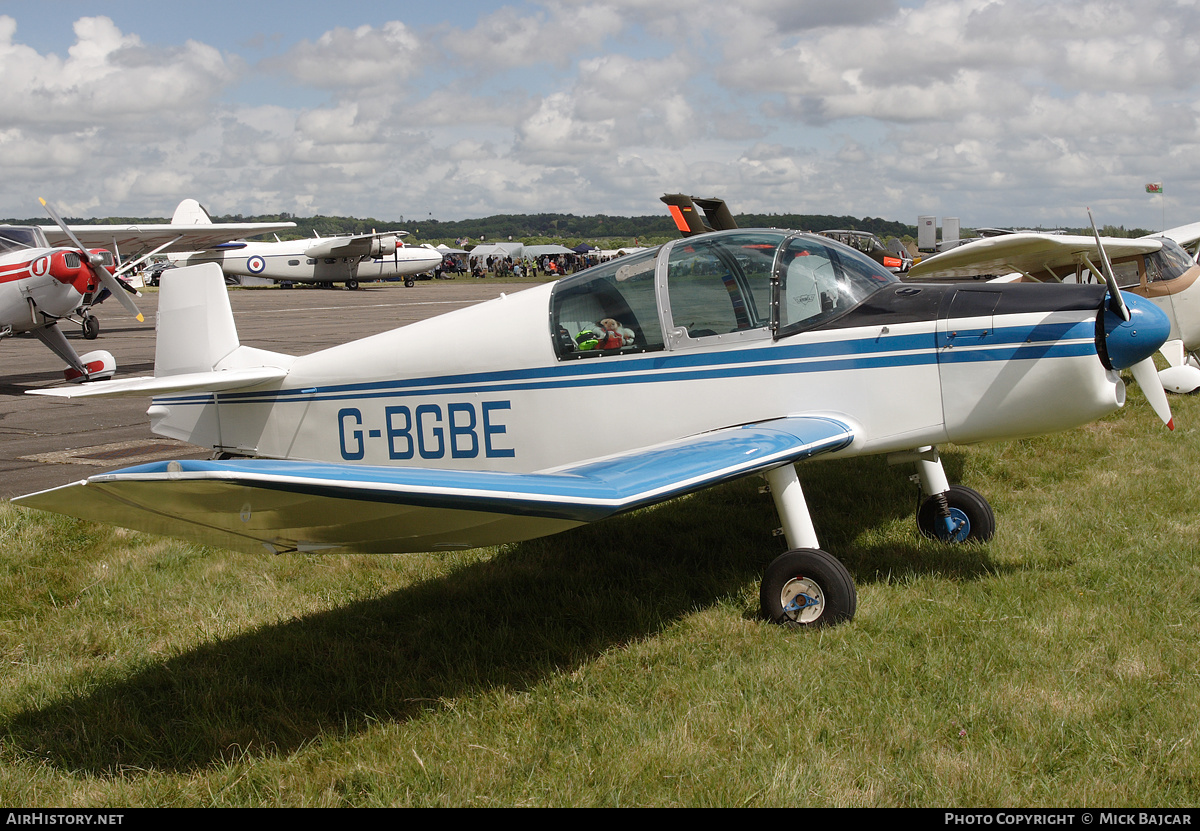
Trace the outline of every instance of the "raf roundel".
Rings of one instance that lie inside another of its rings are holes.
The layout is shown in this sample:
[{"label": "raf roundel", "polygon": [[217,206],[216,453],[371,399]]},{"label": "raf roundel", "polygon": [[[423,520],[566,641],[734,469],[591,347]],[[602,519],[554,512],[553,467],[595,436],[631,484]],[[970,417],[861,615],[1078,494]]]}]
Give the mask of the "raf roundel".
[{"label": "raf roundel", "polygon": [[251,256],[247,262],[247,267],[250,272],[254,274],[260,274],[265,268],[265,260],[260,256]]}]

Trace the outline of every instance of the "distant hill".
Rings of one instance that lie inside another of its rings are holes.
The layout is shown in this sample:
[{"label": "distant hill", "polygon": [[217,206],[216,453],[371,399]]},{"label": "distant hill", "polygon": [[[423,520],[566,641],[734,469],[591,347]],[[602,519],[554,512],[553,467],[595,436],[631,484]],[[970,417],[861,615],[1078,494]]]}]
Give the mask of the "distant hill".
[{"label": "distant hill", "polygon": [[[679,236],[674,224],[665,209],[661,214],[631,217],[605,215],[579,216],[571,214],[509,214],[455,221],[360,218],[323,216],[301,217],[288,214],[248,216],[240,214],[215,216],[215,222],[296,222],[297,228],[289,236],[312,236],[314,231],[322,236],[378,230],[404,229],[421,242],[450,242],[464,238],[473,242],[536,238],[594,241],[619,239],[626,244],[636,238],[643,244],[656,244]],[[915,237],[916,226],[877,218],[859,218],[847,216],[782,214],[743,214],[735,216],[740,227],[774,227],[816,231],[834,229],[853,229],[873,232],[883,237]],[[166,222],[163,218],[129,217],[67,218],[68,224],[145,224]],[[4,219],[0,222],[15,224],[49,224],[46,217]]]}]

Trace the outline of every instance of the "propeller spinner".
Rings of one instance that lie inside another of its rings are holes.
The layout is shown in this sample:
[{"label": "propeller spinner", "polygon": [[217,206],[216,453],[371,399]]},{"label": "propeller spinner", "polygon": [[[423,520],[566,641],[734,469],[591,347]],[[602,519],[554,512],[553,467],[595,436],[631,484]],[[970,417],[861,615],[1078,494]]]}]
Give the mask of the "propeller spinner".
[{"label": "propeller spinner", "polygon": [[59,227],[68,237],[79,251],[82,260],[86,261],[89,268],[99,284],[105,286],[139,322],[144,322],[144,317],[129,295],[127,287],[102,266],[101,258],[87,249],[65,223],[52,206],[43,198],[39,197],[39,201]]}]

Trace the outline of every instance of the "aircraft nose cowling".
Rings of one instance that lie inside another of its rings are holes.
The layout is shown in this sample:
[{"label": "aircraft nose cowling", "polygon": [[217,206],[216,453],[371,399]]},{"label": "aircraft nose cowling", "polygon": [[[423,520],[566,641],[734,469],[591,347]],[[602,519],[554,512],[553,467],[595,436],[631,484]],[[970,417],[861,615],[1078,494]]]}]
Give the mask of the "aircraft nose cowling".
[{"label": "aircraft nose cowling", "polygon": [[1097,344],[1100,354],[1107,357],[1107,362],[1114,369],[1127,369],[1153,355],[1166,341],[1170,332],[1170,321],[1166,314],[1149,300],[1126,292],[1120,292],[1130,314],[1130,319],[1125,321],[1105,303],[1102,317],[1104,329],[1102,342]]}]

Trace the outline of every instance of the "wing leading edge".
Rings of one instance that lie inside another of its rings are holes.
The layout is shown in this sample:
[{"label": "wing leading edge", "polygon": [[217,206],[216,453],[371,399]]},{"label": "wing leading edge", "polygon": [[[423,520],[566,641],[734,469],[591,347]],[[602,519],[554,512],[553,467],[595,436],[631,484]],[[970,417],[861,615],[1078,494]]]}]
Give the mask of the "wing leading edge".
[{"label": "wing leading edge", "polygon": [[[1029,273],[1052,267],[1075,265],[1081,256],[1098,257],[1098,249],[1095,239],[1091,237],[1023,232],[983,239],[965,244],[925,259],[910,269],[909,279],[948,279],[1018,272]],[[1111,259],[1155,252],[1162,247],[1161,241],[1146,238],[1132,239],[1103,238],[1104,247]]]},{"label": "wing leading edge", "polygon": [[468,548],[534,538],[652,504],[736,478],[849,446],[855,436],[853,428],[834,417],[797,416],[720,430],[550,472],[528,474],[263,460],[175,461],[133,467],[12,500],[16,504],[244,551],[324,551],[396,553]]}]

